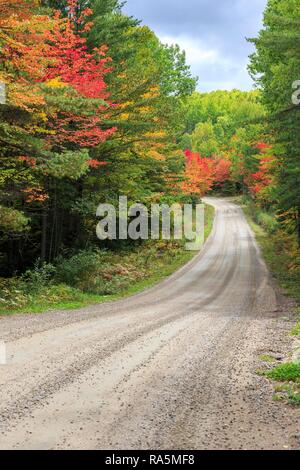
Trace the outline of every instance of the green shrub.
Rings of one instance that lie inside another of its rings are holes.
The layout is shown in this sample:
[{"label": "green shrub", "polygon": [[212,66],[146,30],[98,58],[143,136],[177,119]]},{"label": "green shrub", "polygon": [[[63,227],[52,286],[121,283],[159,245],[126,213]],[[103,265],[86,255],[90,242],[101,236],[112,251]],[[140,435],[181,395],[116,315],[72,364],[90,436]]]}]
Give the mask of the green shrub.
[{"label": "green shrub", "polygon": [[241,205],[245,205],[249,208],[251,204],[254,206],[254,204],[251,199],[250,199],[248,195],[243,195],[239,197],[239,202]]},{"label": "green shrub", "polygon": [[20,233],[24,232],[29,231],[29,220],[23,212],[13,209],[9,207],[5,207],[0,205],[0,228],[5,232],[9,232]]},{"label": "green shrub", "polygon": [[279,226],[279,224],[272,214],[260,211],[256,214],[256,219],[258,224],[264,228],[268,233],[273,234],[278,230]]},{"label": "green shrub", "polygon": [[4,307],[9,309],[14,308],[18,308],[26,305],[28,299],[28,295],[26,294],[24,281],[23,283],[19,278],[10,278],[8,279],[0,278],[0,307]]},{"label": "green shrub", "polygon": [[266,372],[266,375],[270,378],[281,382],[282,381],[300,382],[300,363],[286,363],[281,365],[280,365],[275,368],[271,370]]},{"label": "green shrub", "polygon": [[58,263],[56,275],[56,281],[74,287],[90,294],[105,295],[115,294],[129,286],[132,281],[139,279],[141,275],[141,271],[134,266],[136,262],[136,253],[117,253],[94,250],[92,251],[82,251],[71,258],[67,260],[62,260]]},{"label": "green shrub", "polygon": [[266,232],[270,234],[274,234],[280,227],[280,225],[276,218],[274,214],[267,212],[263,210],[257,205],[256,205],[254,201],[247,196],[240,197],[240,203],[246,207],[247,214],[251,217],[254,222],[262,227]]},{"label": "green shrub", "polygon": [[58,262],[56,272],[56,279],[58,282],[65,283],[73,287],[77,287],[80,282],[92,276],[98,271],[99,267],[103,261],[104,256],[105,252],[102,252],[89,250],[87,251],[80,251],[79,253],[68,259],[59,259]]},{"label": "green shrub", "polygon": [[295,391],[290,393],[289,393],[288,397],[289,401],[292,405],[299,406],[300,406],[300,392]]},{"label": "green shrub", "polygon": [[39,260],[34,265],[33,269],[28,270],[21,276],[20,281],[23,286],[23,289],[26,289],[27,291],[34,292],[39,291],[42,287],[50,285],[49,284],[55,275],[56,269],[52,264],[45,263],[41,264]]},{"label": "green shrub", "polygon": [[300,336],[300,323],[299,323],[292,329],[291,334],[293,336]]},{"label": "green shrub", "polygon": [[32,300],[32,298],[38,294],[45,292],[51,285],[55,269],[53,265],[45,263],[41,265],[37,262],[33,269],[26,271],[21,277],[7,278],[9,279],[0,278],[0,307],[6,307],[9,309],[13,309],[22,307]]}]

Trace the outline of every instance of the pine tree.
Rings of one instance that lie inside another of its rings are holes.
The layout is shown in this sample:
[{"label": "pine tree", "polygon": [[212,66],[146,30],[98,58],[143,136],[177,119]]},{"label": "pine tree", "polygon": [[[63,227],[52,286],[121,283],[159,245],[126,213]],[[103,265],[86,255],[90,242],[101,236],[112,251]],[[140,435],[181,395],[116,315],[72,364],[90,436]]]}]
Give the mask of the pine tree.
[{"label": "pine tree", "polygon": [[300,22],[300,6],[298,0],[269,0],[264,19],[264,28],[260,33],[257,39],[252,40],[256,47],[256,52],[251,58],[250,70],[262,91],[263,101],[270,113],[269,130],[273,133],[276,145],[275,152],[277,159],[277,177],[278,181],[277,196],[277,208],[294,218],[300,247],[300,137],[299,133],[300,113],[300,107],[292,104],[293,82],[300,80],[300,38],[299,34]]}]

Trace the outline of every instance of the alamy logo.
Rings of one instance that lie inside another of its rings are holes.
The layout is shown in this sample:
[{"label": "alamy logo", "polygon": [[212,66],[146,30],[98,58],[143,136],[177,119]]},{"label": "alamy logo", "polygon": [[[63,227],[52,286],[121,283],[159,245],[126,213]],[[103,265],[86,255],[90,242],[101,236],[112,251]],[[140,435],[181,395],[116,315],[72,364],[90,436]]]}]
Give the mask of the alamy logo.
[{"label": "alamy logo", "polygon": [[0,82],[0,104],[6,104],[6,85],[2,82]]},{"label": "alamy logo", "polygon": [[300,80],[296,80],[294,83],[293,81],[292,88],[295,90],[293,94],[292,95],[292,103],[297,106],[299,106],[300,104]]},{"label": "alamy logo", "polygon": [[126,196],[119,197],[119,204],[117,208],[111,204],[99,204],[96,215],[101,219],[96,228],[97,237],[101,240],[146,240],[150,239],[155,240],[186,240],[185,248],[189,251],[196,251],[200,250],[204,242],[204,204],[198,204],[194,208],[192,204],[174,204],[170,206],[166,204],[152,204],[150,208],[142,204],[138,203],[128,207],[128,200]]}]

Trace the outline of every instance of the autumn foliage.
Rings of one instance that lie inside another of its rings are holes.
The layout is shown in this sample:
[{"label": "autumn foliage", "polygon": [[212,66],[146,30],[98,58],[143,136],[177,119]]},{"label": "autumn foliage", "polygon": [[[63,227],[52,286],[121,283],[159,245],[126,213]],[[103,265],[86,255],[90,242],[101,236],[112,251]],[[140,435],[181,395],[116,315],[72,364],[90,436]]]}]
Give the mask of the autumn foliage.
[{"label": "autumn foliage", "polygon": [[263,202],[268,199],[268,195],[272,192],[274,188],[276,183],[275,176],[275,168],[276,160],[272,152],[272,146],[264,142],[259,142],[253,146],[259,151],[259,155],[257,157],[257,166],[256,171],[252,173],[245,177],[245,181],[250,192],[253,197],[259,201]]},{"label": "autumn foliage", "polygon": [[114,203],[119,194],[127,194],[129,198],[146,203],[161,197],[173,197],[180,193],[182,157],[177,138],[182,129],[183,101],[194,90],[196,82],[186,64],[184,55],[178,47],[165,46],[147,26],[141,26],[137,20],[122,13],[122,2],[103,0],[103,9],[88,0],[0,0],[0,82],[5,84],[6,103],[0,105],[0,260],[2,272],[11,274],[31,265],[33,260],[52,261],[62,253],[95,243],[95,214],[97,205],[104,200]]},{"label": "autumn foliage", "polygon": [[194,153],[188,149],[185,152],[186,161],[185,170],[185,180],[182,187],[183,191],[188,194],[194,194],[203,196],[217,184],[221,184],[229,178],[231,162],[224,159],[203,157],[198,153]]},{"label": "autumn foliage", "polygon": [[[52,17],[33,13],[34,3],[25,1],[18,4],[11,2],[0,10],[0,20],[4,29],[0,36],[3,44],[0,55],[3,66],[0,71],[0,77],[7,85],[9,102],[14,106],[31,114],[31,117],[23,131],[34,138],[42,138],[39,155],[24,154],[24,149],[14,151],[17,160],[42,173],[49,175],[52,157],[51,152],[56,152],[53,156],[57,159],[57,153],[61,154],[61,175],[73,172],[74,164],[83,170],[81,155],[76,151],[94,147],[103,142],[115,132],[115,127],[103,127],[104,116],[111,104],[106,101],[109,97],[105,81],[106,74],[111,71],[110,58],[106,56],[106,45],[89,52],[86,37],[81,35],[88,31],[92,24],[87,20],[92,11],[88,8],[81,12],[80,16],[75,22],[73,12],[76,2],[69,0],[69,15],[64,19],[58,11]],[[36,191],[30,187],[31,195],[26,202],[43,201],[39,195],[46,180],[38,182]],[[86,170],[102,166],[101,162],[86,155]],[[74,150],[74,162],[63,158],[64,152]],[[21,192],[27,192],[26,186]]]}]

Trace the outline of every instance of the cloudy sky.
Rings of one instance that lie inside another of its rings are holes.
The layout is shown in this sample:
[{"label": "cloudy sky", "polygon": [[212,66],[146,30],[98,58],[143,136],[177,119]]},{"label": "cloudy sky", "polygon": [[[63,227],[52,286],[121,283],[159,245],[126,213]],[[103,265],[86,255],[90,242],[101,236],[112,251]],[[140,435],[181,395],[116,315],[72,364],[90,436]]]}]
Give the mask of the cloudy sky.
[{"label": "cloudy sky", "polygon": [[246,41],[245,37],[255,37],[262,24],[262,15],[268,0],[127,0],[125,11],[140,19],[145,24],[149,25],[163,41],[170,44],[177,43],[187,52],[187,62],[191,65],[193,73],[199,77],[199,90],[206,91],[217,89],[229,89],[236,88],[247,90],[252,89],[252,82],[247,72],[248,55],[252,52],[253,46]]}]

